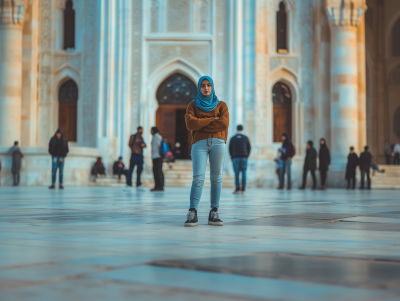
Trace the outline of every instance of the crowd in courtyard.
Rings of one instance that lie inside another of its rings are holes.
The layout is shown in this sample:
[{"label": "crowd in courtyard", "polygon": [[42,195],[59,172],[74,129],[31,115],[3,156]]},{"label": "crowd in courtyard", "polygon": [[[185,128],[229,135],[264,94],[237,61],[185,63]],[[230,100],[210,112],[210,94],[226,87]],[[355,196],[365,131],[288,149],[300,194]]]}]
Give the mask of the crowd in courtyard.
[{"label": "crowd in courtyard", "polygon": [[[232,163],[235,176],[235,189],[234,194],[244,194],[246,189],[246,174],[251,148],[250,140],[244,133],[243,125],[236,126],[236,132],[228,142],[229,111],[225,102],[219,101],[215,93],[211,78],[207,77],[201,78],[209,83],[202,93],[201,89],[202,83],[198,82],[198,98],[188,105],[186,113],[186,125],[192,136],[192,145],[191,156],[193,164],[193,184],[192,191],[194,195],[202,194],[195,188],[203,185],[205,167],[209,156],[211,169],[211,183],[217,183],[218,188],[222,183],[222,171],[225,160],[225,145],[229,142],[228,150]],[[178,141],[173,148],[167,138],[162,136],[158,127],[152,127],[151,153],[154,181],[154,188],[150,191],[164,191],[164,184],[163,163],[167,162],[172,169],[171,163],[180,158],[182,153],[181,145]],[[310,140],[307,143],[303,168],[302,183],[299,189],[306,189],[307,173],[311,174],[313,190],[317,189],[317,182],[316,171],[319,171],[320,184],[319,189],[325,190],[331,158],[329,149],[325,139],[321,138],[319,142],[319,151],[314,146],[314,142]],[[128,143],[131,153],[129,168],[126,168],[121,156],[115,161],[112,169],[113,175],[117,176],[120,182],[125,175],[126,183],[125,190],[130,190],[132,186],[132,174],[136,167],[136,189],[143,191],[141,180],[144,162],[143,149],[147,147],[143,137],[143,128],[139,126],[136,133],[131,135]],[[361,174],[360,189],[371,189],[371,183],[370,170],[377,172],[386,172],[374,162],[368,146],[364,146],[364,151],[358,156],[351,145],[347,161],[345,176],[347,183],[347,189],[356,189],[356,169],[359,168]],[[69,151],[68,142],[62,130],[58,129],[49,142],[49,147],[48,151],[52,159],[52,179],[50,189],[55,189],[57,172],[58,170],[59,188],[63,190],[63,171],[66,157]],[[275,159],[277,176],[279,183],[278,189],[291,189],[291,172],[292,160],[296,153],[296,149],[287,133],[282,133],[282,144]],[[21,163],[23,156],[17,140],[8,152],[12,159],[12,165],[13,185],[19,185]],[[400,144],[391,145],[387,140],[384,146],[384,153],[386,160],[386,165],[400,165]],[[107,171],[100,156],[92,167],[91,174],[96,177],[105,177]],[[285,174],[287,182],[285,187]],[[203,92],[208,93],[206,97]]]},{"label": "crowd in courtyard", "polygon": [[[244,134],[244,129],[242,125],[237,125],[235,133],[228,142],[229,112],[227,104],[219,100],[215,93],[213,80],[209,76],[204,76],[199,79],[197,90],[197,98],[187,106],[185,118],[186,126],[191,133],[192,146],[191,151],[193,178],[189,200],[189,209],[185,226],[198,226],[197,210],[202,194],[207,163],[209,160],[211,186],[209,224],[222,227],[223,223],[219,217],[218,211],[222,185],[227,143],[235,174],[235,187],[234,194],[245,194],[248,159],[251,153],[251,146],[249,138]],[[143,191],[141,179],[144,163],[143,149],[147,147],[143,137],[143,128],[139,126],[136,133],[131,135],[128,143],[131,153],[128,170],[120,156],[113,166],[113,173],[120,181],[123,174],[126,178],[126,186],[124,190],[133,190],[132,175],[136,167],[136,190]],[[312,190],[317,189],[316,170],[320,175],[320,189],[325,190],[331,158],[329,149],[325,139],[321,138],[319,142],[319,151],[314,146],[314,141],[308,140],[306,148],[303,169],[302,183],[299,189],[305,189],[307,176],[310,171],[312,179]],[[370,169],[385,172],[372,162],[373,157],[368,146],[364,146],[364,151],[358,156],[351,145],[347,161],[345,176],[347,183],[347,189],[356,189],[356,170],[358,166],[361,172],[360,189],[371,189]],[[154,188],[150,190],[155,192],[164,190],[163,162],[174,162],[174,151],[166,138],[162,137],[157,127],[151,127],[151,153],[154,181]],[[58,129],[55,134],[50,140],[48,151],[52,159],[52,181],[50,189],[55,189],[57,174],[58,170],[59,188],[63,190],[63,171],[66,157],[69,151],[68,142],[62,130]],[[278,190],[284,189],[291,190],[291,172],[292,160],[296,155],[296,149],[287,133],[282,133],[282,144],[275,159],[279,183]],[[19,176],[23,155],[16,141],[10,151],[12,158],[12,170],[14,185],[19,185]],[[391,158],[394,153],[394,164],[399,165],[400,145],[396,144],[393,150],[387,141],[384,148],[387,164],[391,164]],[[91,174],[97,177],[105,176],[106,169],[100,156],[92,167]],[[179,145],[176,145],[175,156],[179,156]],[[285,174],[287,181],[285,187]]]}]

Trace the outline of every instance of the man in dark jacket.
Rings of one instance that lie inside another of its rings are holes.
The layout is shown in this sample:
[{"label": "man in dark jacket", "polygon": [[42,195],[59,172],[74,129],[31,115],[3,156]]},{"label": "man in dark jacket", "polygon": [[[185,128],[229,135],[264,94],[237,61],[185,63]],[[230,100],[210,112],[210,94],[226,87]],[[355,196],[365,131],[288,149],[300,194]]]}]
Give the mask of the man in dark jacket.
[{"label": "man in dark jacket", "polygon": [[291,190],[291,170],[292,158],[294,157],[295,153],[295,148],[291,141],[289,136],[287,133],[283,133],[282,136],[282,146],[280,150],[281,154],[281,158],[283,166],[280,171],[280,181],[278,189],[280,189],[280,190],[284,188],[284,178],[286,172],[287,174],[288,183],[287,186],[287,190]]},{"label": "man in dark jacket", "polygon": [[146,145],[142,136],[143,129],[140,125],[137,129],[137,133],[131,136],[128,145],[132,152],[130,162],[129,170],[127,174],[127,185],[124,190],[126,191],[130,191],[132,187],[132,173],[136,165],[137,167],[137,175],[136,186],[138,191],[144,191],[144,189],[141,185],[141,174],[143,170],[144,159],[143,154],[143,149]]},{"label": "man in dark jacket", "polygon": [[55,134],[50,140],[49,145],[49,153],[52,157],[52,184],[48,189],[55,189],[57,169],[59,169],[59,188],[63,190],[63,170],[65,161],[65,157],[66,157],[69,151],[68,142],[61,129],[58,129]]},{"label": "man in dark jacket", "polygon": [[12,166],[11,170],[13,177],[13,185],[15,186],[19,185],[20,178],[21,162],[23,155],[19,147],[19,145],[18,141],[15,141],[13,146],[10,150],[9,152],[12,157]]},{"label": "man in dark jacket", "polygon": [[356,181],[356,169],[359,163],[359,160],[357,155],[354,151],[354,147],[350,147],[350,153],[348,156],[348,160],[346,168],[346,174],[345,178],[348,182],[347,189],[350,189],[350,185],[352,189],[355,189]]},{"label": "man in dark jacket", "polygon": [[364,189],[364,185],[365,175],[367,176],[367,189],[371,189],[370,169],[371,168],[372,156],[370,152],[369,151],[369,147],[365,145],[364,150],[365,151],[360,154],[359,162],[359,166],[361,173],[361,185],[360,189]]},{"label": "man in dark jacket", "polygon": [[[237,129],[237,133],[231,138],[229,146],[229,152],[233,163],[233,167],[235,172],[235,181],[236,189],[233,194],[245,194],[246,181],[247,161],[251,150],[251,146],[248,137],[243,134],[243,126],[238,124]],[[240,185],[239,176],[242,172],[242,176],[241,187]]]},{"label": "man in dark jacket", "polygon": [[118,175],[118,179],[120,180],[122,174],[126,176],[128,171],[127,170],[125,167],[124,163],[122,161],[122,157],[120,157],[119,156],[118,161],[114,162],[113,169],[113,175]]},{"label": "man in dark jacket", "polygon": [[312,178],[313,182],[313,186],[312,189],[315,190],[316,188],[316,180],[315,171],[317,167],[317,152],[313,146],[313,141],[309,140],[307,143],[306,155],[303,168],[303,181],[302,186],[298,189],[305,189],[306,184],[306,180],[308,171],[312,172],[311,173]]}]

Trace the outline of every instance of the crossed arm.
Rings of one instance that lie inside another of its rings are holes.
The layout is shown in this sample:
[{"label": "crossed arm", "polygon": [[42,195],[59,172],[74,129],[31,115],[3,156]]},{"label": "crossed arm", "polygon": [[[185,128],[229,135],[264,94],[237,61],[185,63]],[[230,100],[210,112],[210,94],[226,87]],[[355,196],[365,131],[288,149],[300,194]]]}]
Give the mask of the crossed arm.
[{"label": "crossed arm", "polygon": [[213,122],[206,126],[202,128],[202,130],[209,133],[213,133],[225,131],[228,129],[229,125],[229,112],[227,106],[225,106],[222,110],[220,114],[220,117],[215,118]]},{"label": "crossed arm", "polygon": [[223,108],[219,117],[197,118],[195,115],[195,111],[193,107],[188,107],[186,111],[185,117],[187,129],[191,131],[196,131],[201,130],[212,133],[215,132],[219,132],[224,131],[228,128],[229,124],[229,113],[227,107]]}]

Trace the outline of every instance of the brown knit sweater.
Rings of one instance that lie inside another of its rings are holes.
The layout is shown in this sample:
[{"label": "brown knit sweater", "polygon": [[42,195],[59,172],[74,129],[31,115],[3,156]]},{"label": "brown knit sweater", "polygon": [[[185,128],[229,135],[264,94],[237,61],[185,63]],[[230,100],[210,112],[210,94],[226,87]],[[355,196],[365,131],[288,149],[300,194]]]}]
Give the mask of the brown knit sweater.
[{"label": "brown knit sweater", "polygon": [[[205,112],[200,109],[196,107],[195,103],[194,101],[189,104],[187,108],[185,117],[187,129],[191,131],[192,140],[192,144],[205,139],[210,138],[216,138],[223,139],[226,143],[228,134],[229,120],[229,115],[228,108],[225,102],[219,101],[218,105],[214,110],[209,112]],[[218,120],[214,119],[219,116]]]}]

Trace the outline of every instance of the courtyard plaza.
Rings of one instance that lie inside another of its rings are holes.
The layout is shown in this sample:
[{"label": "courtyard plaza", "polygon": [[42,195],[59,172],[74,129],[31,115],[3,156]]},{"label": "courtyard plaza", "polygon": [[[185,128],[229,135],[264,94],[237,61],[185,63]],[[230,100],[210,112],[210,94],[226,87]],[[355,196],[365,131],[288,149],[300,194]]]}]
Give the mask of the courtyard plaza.
[{"label": "courtyard plaza", "polygon": [[249,189],[245,195],[232,195],[232,189],[223,189],[219,211],[224,227],[207,226],[209,207],[209,189],[204,190],[198,213],[199,225],[193,228],[184,227],[189,201],[190,188],[166,188],[165,192],[123,192],[120,188],[100,187],[77,187],[51,191],[43,187],[0,187],[0,300],[59,300],[289,300],[303,301],[356,300],[378,300],[391,301],[400,300],[400,192],[392,190],[352,191],[335,189],[324,191],[282,191],[263,189]]}]

